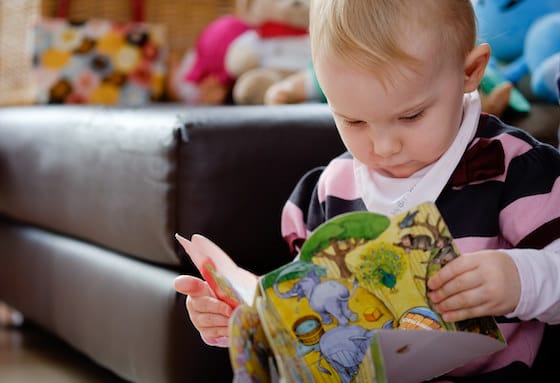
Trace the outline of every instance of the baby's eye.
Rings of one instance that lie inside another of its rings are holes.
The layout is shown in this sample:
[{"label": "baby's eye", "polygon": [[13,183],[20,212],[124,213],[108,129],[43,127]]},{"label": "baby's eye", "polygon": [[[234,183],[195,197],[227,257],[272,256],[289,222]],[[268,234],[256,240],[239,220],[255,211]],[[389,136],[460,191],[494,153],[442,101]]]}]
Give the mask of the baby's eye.
[{"label": "baby's eye", "polygon": [[366,123],[364,121],[356,120],[345,120],[344,123],[346,126],[351,127],[357,127],[361,126]]},{"label": "baby's eye", "polygon": [[400,119],[406,121],[414,121],[419,119],[423,116],[424,112],[425,111],[421,111],[419,112],[401,117]]}]

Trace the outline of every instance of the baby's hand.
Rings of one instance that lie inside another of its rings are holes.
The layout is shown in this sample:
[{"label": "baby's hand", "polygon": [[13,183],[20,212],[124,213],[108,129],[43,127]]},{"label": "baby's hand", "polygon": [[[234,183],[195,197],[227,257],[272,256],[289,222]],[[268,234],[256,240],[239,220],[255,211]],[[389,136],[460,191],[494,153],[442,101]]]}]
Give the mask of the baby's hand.
[{"label": "baby's hand", "polygon": [[443,319],[448,322],[452,322],[489,315],[494,316],[504,315],[513,312],[520,300],[521,286],[520,278],[514,261],[506,253],[494,250],[485,250],[462,255],[453,260],[428,280],[428,288],[432,291],[427,295],[434,304],[436,311],[441,314]]},{"label": "baby's hand", "polygon": [[228,347],[228,322],[232,312],[232,308],[224,302],[216,298],[212,290],[204,280],[188,275],[177,276],[174,282],[174,287],[176,291],[187,296],[186,303],[186,308],[191,321],[200,334],[203,340],[210,345],[224,347]]}]

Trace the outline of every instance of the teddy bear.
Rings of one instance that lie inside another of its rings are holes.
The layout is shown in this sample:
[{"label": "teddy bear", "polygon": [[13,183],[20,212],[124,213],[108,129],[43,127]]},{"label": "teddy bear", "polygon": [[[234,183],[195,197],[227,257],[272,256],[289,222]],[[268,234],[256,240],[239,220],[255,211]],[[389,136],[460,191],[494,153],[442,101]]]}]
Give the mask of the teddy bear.
[{"label": "teddy bear", "polygon": [[188,51],[180,62],[174,65],[169,84],[174,99],[190,104],[220,104],[232,102],[236,104],[263,104],[267,89],[273,84],[305,67],[311,56],[308,31],[309,0],[236,0],[235,5],[236,9],[235,14],[229,14],[219,17],[204,28],[197,38],[194,48]]},{"label": "teddy bear", "polygon": [[309,0],[237,0],[237,13],[252,27],[236,39],[229,45],[225,59],[225,67],[227,71],[235,80],[232,92],[232,96],[234,104],[264,104],[266,92],[272,85],[297,72],[307,67],[311,59],[311,50],[308,31],[309,21]]},{"label": "teddy bear", "polygon": [[275,83],[269,87],[265,95],[264,104],[269,105],[294,104],[308,102],[317,102],[326,103],[326,97],[322,91],[315,75],[312,63],[309,63],[307,67],[286,77],[280,81]]}]

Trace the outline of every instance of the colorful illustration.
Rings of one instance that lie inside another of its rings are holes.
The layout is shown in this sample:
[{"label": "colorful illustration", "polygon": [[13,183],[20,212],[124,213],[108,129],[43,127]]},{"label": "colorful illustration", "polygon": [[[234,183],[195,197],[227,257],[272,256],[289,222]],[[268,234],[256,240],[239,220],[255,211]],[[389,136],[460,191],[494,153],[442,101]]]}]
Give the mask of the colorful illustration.
[{"label": "colorful illustration", "polygon": [[[369,212],[356,212],[340,215],[324,223],[316,229],[303,245],[298,260],[285,265],[257,279],[252,275],[250,286],[255,286],[254,297],[241,299],[240,291],[242,272],[219,248],[208,240],[193,236],[192,243],[183,244],[197,265],[210,284],[223,301],[243,302],[235,309],[230,328],[230,355],[237,382],[275,382],[410,383],[431,379],[481,356],[490,354],[505,347],[505,341],[492,316],[453,323],[446,322],[432,309],[427,294],[427,281],[435,273],[460,254],[435,204],[427,202],[397,216],[389,217]],[[214,264],[203,263],[211,258]]]},{"label": "colorful illustration", "polygon": [[[318,227],[303,245],[299,261],[288,264],[260,278],[260,293],[268,308],[262,320],[274,323],[274,334],[268,337],[277,359],[281,376],[290,376],[298,363],[295,356],[302,358],[311,377],[307,378],[301,373],[285,380],[303,382],[329,382],[388,381],[395,373],[384,368],[388,358],[394,358],[383,345],[384,339],[393,335],[395,330],[425,330],[452,334],[459,331],[488,335],[480,352],[464,356],[463,364],[476,357],[502,348],[505,342],[493,318],[486,318],[454,323],[445,322],[431,307],[427,295],[427,279],[460,254],[435,204],[426,203],[392,218],[368,212],[357,212],[340,215]],[[395,355],[424,354],[424,363],[431,359],[416,345],[430,342],[430,337],[410,335],[410,339],[394,349]],[[434,363],[434,370],[425,372],[427,380],[457,366]],[[476,345],[480,337],[471,337],[465,340]],[[457,344],[450,339],[449,347],[457,350]],[[275,347],[278,343],[283,345],[282,350]]]},{"label": "colorful illustration", "polygon": [[229,304],[233,308],[237,307],[239,304],[243,303],[243,299],[235,289],[227,278],[218,271],[215,264],[211,259],[204,260],[200,271],[202,276],[208,283],[219,299]]}]

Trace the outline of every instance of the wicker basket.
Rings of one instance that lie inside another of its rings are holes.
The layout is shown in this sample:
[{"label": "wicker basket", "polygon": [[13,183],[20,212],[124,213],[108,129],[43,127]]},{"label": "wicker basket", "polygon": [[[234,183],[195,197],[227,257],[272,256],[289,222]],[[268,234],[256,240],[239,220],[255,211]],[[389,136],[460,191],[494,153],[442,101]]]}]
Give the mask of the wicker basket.
[{"label": "wicker basket", "polygon": [[[193,46],[199,34],[210,22],[223,15],[235,12],[235,0],[145,0],[145,22],[161,23],[166,25],[170,54],[176,57],[181,57],[187,50]],[[68,18],[78,20],[83,20],[93,18],[104,18],[117,21],[131,21],[131,6],[129,0],[70,0]],[[42,16],[56,16],[59,0],[42,0]]]},{"label": "wicker basket", "polygon": [[0,106],[32,104],[35,99],[35,91],[32,80],[32,31],[33,25],[39,16],[40,6],[40,0],[0,0]]}]

